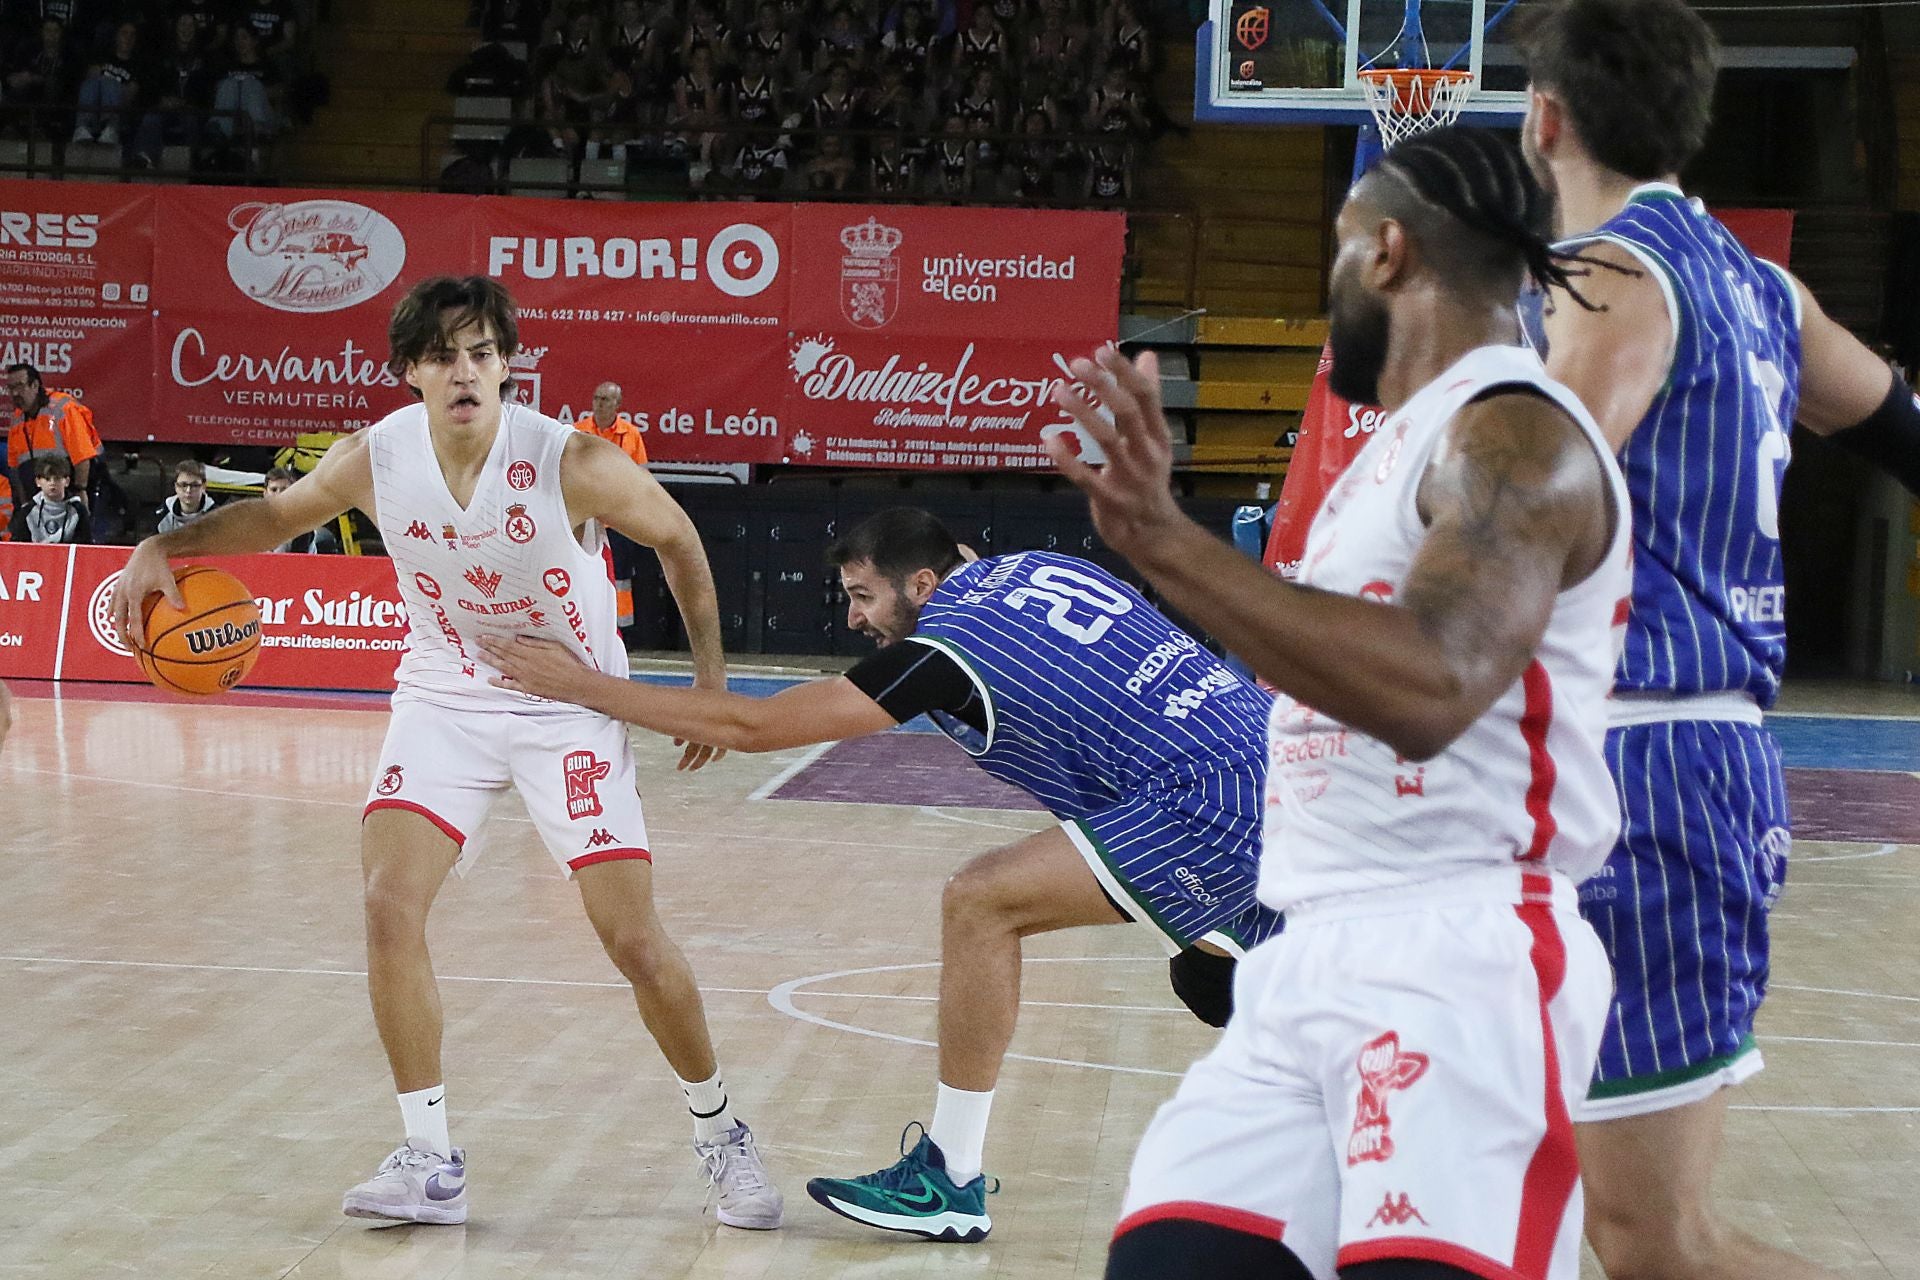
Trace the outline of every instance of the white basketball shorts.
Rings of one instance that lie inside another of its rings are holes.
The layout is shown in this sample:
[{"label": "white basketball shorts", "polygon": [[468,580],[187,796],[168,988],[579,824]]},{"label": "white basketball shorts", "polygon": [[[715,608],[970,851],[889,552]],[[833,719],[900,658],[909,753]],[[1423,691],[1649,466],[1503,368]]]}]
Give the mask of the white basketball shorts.
[{"label": "white basketball shorts", "polygon": [[1255,948],[1238,966],[1234,1015],[1216,1050],[1190,1068],[1175,1097],[1157,1112],[1136,1154],[1118,1235],[1161,1218],[1193,1219],[1279,1239],[1321,1280],[1334,1280],[1337,1268],[1383,1259],[1431,1259],[1492,1280],[1576,1280],[1583,1209],[1570,1108],[1586,1094],[1611,996],[1611,975],[1599,941],[1578,914],[1573,886],[1561,877],[1506,867],[1446,884],[1354,896],[1352,901],[1309,904],[1288,912],[1286,931]]},{"label": "white basketball shorts", "polygon": [[493,801],[510,786],[518,790],[546,846],[567,875],[599,862],[623,859],[652,860],[626,725],[595,712],[558,710],[531,714],[505,711],[449,709],[401,692],[393,697],[391,719],[364,813],[385,809],[407,810],[425,817],[462,848],[456,870],[464,875],[479,854],[482,824]]}]

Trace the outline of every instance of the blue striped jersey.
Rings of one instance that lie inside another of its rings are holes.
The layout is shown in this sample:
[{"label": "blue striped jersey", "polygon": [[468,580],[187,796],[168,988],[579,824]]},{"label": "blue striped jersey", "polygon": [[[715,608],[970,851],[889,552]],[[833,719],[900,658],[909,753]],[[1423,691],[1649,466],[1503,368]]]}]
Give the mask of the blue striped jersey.
[{"label": "blue striped jersey", "polygon": [[1085,818],[1146,793],[1198,784],[1220,790],[1217,802],[1225,812],[1249,805],[1248,821],[1258,822],[1270,696],[1237,675],[1146,601],[1136,590],[1090,562],[1054,553],[1028,552],[966,564],[942,582],[924,606],[911,642],[932,646],[952,655],[972,680],[985,707],[985,733],[944,712],[931,713],[936,723],[992,775],[1035,796],[1060,818]]},{"label": "blue striped jersey", "polygon": [[1665,295],[1674,329],[1670,375],[1620,455],[1633,505],[1634,583],[1625,647],[1616,678],[1617,690],[1677,695],[1730,691],[1750,693],[1764,708],[1777,696],[1785,655],[1784,588],[1779,536],[1779,500],[1797,402],[1800,370],[1799,298],[1784,270],[1750,255],[1704,207],[1667,183],[1639,186],[1621,212],[1598,229],[1568,241],[1562,249],[1605,240],[1629,251],[1645,265]]}]

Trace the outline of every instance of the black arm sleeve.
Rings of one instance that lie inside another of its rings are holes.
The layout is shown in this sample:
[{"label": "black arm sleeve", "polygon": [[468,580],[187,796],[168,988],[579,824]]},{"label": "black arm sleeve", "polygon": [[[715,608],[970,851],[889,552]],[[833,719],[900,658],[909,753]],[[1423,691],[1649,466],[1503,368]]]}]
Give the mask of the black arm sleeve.
[{"label": "black arm sleeve", "polygon": [[942,650],[928,645],[902,641],[882,648],[846,672],[848,678],[900,724],[932,710],[948,711],[984,732],[985,718],[974,684],[957,660]]},{"label": "black arm sleeve", "polygon": [[1862,422],[1835,432],[1829,438],[1845,449],[1873,463],[1894,477],[1911,493],[1920,495],[1920,400],[1897,373],[1893,373],[1891,386],[1880,407]]}]

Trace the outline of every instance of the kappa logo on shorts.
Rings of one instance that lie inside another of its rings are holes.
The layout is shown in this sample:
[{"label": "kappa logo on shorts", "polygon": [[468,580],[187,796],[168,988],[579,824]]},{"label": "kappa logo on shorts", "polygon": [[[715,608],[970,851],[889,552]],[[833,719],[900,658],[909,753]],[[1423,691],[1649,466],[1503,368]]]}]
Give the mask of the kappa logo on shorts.
[{"label": "kappa logo on shorts", "polygon": [[429,528],[423,521],[417,519],[412,521],[406,530],[404,536],[417,540],[432,541],[432,534]]},{"label": "kappa logo on shorts", "polygon": [[517,491],[525,491],[531,489],[536,483],[537,473],[533,464],[525,460],[517,460],[510,465],[507,472],[507,482],[509,487]]},{"label": "kappa logo on shorts", "polygon": [[587,840],[586,845],[589,849],[603,847],[616,843],[615,837],[604,828],[595,828]]},{"label": "kappa logo on shorts", "polygon": [[518,544],[530,543],[536,535],[536,524],[523,504],[513,504],[506,507],[504,524],[506,536],[512,541]]},{"label": "kappa logo on shorts", "polygon": [[377,794],[384,796],[392,796],[400,790],[403,784],[403,767],[399,765],[391,765],[385,770],[376,787]]},{"label": "kappa logo on shorts", "polygon": [[1397,1032],[1389,1031],[1367,1043],[1359,1053],[1356,1064],[1361,1083],[1356,1104],[1356,1115],[1348,1146],[1348,1165],[1352,1166],[1367,1161],[1388,1161],[1394,1153],[1388,1110],[1388,1095],[1397,1090],[1405,1090],[1425,1074],[1429,1065],[1429,1055],[1402,1051]]},{"label": "kappa logo on shorts", "polygon": [[564,770],[568,815],[573,820],[603,815],[604,810],[597,791],[597,783],[611,773],[611,762],[600,761],[591,751],[569,752],[564,758]]},{"label": "kappa logo on shorts", "polygon": [[1370,1228],[1377,1226],[1399,1227],[1416,1221],[1423,1225],[1430,1225],[1411,1203],[1409,1193],[1401,1192],[1396,1199],[1393,1192],[1387,1192],[1381,1205],[1366,1225]]}]

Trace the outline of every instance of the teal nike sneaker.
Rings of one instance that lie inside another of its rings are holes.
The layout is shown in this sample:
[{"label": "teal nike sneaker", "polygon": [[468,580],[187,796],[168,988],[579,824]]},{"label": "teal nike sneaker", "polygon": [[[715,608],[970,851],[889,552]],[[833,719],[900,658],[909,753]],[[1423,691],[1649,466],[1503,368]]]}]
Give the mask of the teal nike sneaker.
[{"label": "teal nike sneaker", "polygon": [[[816,1178],[807,1182],[807,1193],[824,1207],[847,1218],[877,1228],[945,1242],[976,1243],[985,1239],[991,1228],[984,1197],[999,1190],[999,1183],[982,1175],[957,1188],[946,1172],[944,1155],[917,1122],[908,1124],[901,1137],[902,1158],[898,1163],[869,1175],[846,1179]],[[918,1127],[922,1132],[918,1141],[909,1151],[906,1136]]]}]

